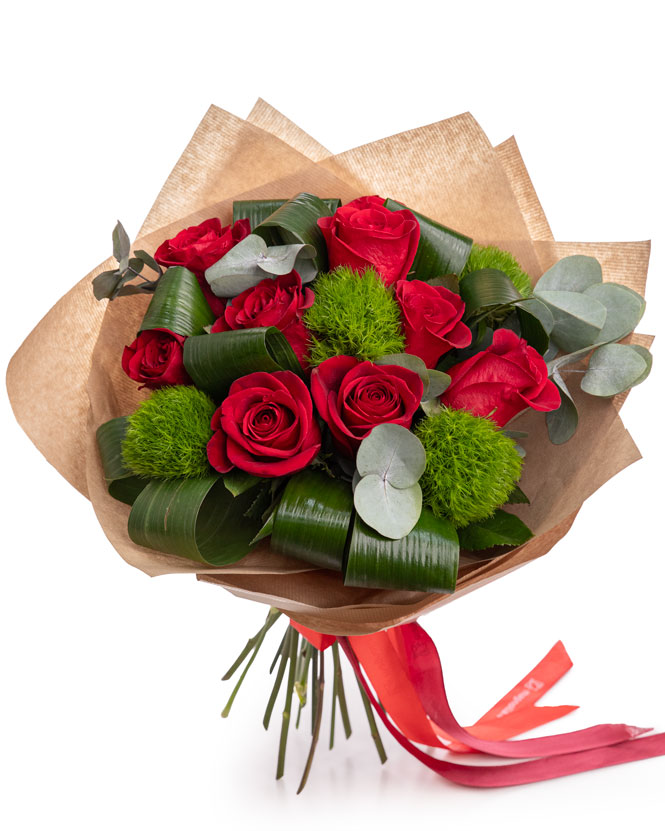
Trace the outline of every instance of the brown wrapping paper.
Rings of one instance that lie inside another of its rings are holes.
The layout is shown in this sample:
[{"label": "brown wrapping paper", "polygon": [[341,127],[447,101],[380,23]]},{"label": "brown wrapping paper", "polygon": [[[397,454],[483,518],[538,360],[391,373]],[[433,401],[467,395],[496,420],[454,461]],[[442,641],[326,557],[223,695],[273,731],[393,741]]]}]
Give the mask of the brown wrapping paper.
[{"label": "brown wrapping paper", "polygon": [[[48,461],[91,501],[104,532],[123,559],[148,574],[193,573],[242,597],[276,606],[300,622],[320,631],[337,634],[365,634],[408,621],[547,553],[569,529],[583,501],[615,474],[639,458],[639,452],[618,417],[621,400],[601,399],[577,393],[581,425],[573,440],[558,448],[549,443],[543,415],[531,412],[521,416],[515,428],[529,431],[523,483],[532,505],[514,507],[536,534],[527,544],[489,561],[463,560],[456,592],[450,596],[412,592],[345,588],[340,576],[272,553],[266,543],[231,567],[201,569],[200,564],[136,546],[126,534],[129,508],[107,494],[95,439],[96,428],[108,419],[131,412],[143,396],[120,368],[121,349],[134,338],[149,298],[124,298],[109,304],[93,300],[91,278],[112,266],[108,259],[70,290],[33,330],[11,361],[7,373],[8,392],[17,420]],[[135,246],[153,252],[159,244],[182,228],[214,215],[229,223],[234,198],[281,198],[304,190],[348,200],[369,192],[390,196],[484,243],[493,243],[512,251],[535,279],[559,258],[572,253],[592,254],[602,262],[604,279],[619,281],[644,294],[650,243],[555,243],[513,137],[494,148],[469,113],[360,147],[335,156],[261,99],[246,121],[211,106],[148,213]],[[56,372],[42,357],[52,351],[59,355]],[[632,335],[632,341],[649,344],[647,336]]]}]

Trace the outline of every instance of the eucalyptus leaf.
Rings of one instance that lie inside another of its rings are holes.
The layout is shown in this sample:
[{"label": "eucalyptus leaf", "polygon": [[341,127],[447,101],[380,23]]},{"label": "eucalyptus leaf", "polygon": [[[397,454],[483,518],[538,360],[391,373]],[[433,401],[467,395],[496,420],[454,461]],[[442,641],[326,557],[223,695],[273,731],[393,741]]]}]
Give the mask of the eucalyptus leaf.
[{"label": "eucalyptus leaf", "polygon": [[315,248],[314,266],[316,271],[325,271],[328,265],[327,248],[323,234],[318,226],[318,220],[323,217],[333,215],[330,207],[318,197],[309,193],[301,193],[286,202],[254,229],[254,233],[264,238],[268,244],[309,244]]},{"label": "eucalyptus leaf", "polygon": [[129,258],[131,245],[129,237],[121,222],[118,220],[112,234],[113,248],[113,254],[116,260],[125,267]]},{"label": "eucalyptus leaf", "polygon": [[429,385],[426,394],[423,395],[423,401],[429,401],[438,398],[447,389],[451,382],[451,377],[446,373],[436,370],[428,370]]},{"label": "eucalyptus leaf", "polygon": [[364,522],[383,536],[393,539],[400,539],[408,534],[415,526],[420,516],[422,508],[422,490],[417,483],[407,487],[396,488],[385,477],[373,473],[365,476],[357,483],[354,492],[354,504],[357,512]]},{"label": "eucalyptus leaf", "polygon": [[92,282],[94,296],[98,300],[107,299],[111,299],[119,286],[123,284],[122,274],[117,270],[103,272],[95,277]]},{"label": "eucalyptus leaf", "polygon": [[637,351],[633,349],[628,345],[611,343],[599,347],[591,356],[587,370],[582,380],[581,385],[582,390],[589,394],[602,397],[609,397],[625,391],[644,379],[648,368],[645,358]]},{"label": "eucalyptus leaf", "polygon": [[537,284],[536,289],[536,298],[547,304],[554,318],[554,326],[551,332],[551,337],[565,352],[574,352],[595,343],[605,323],[607,311],[604,305],[590,296],[571,291],[540,291]]},{"label": "eucalyptus leaf", "polygon": [[589,296],[603,304],[608,312],[604,325],[597,338],[597,342],[605,343],[622,339],[633,331],[641,319],[647,303],[638,293],[627,287],[620,284],[607,282],[594,284],[585,290],[584,295]]},{"label": "eucalyptus leaf", "polygon": [[602,270],[600,264],[596,258],[583,255],[571,255],[560,260],[544,273],[536,283],[535,292],[538,294],[551,291],[584,292],[591,286],[602,281]]},{"label": "eucalyptus leaf", "polygon": [[396,540],[386,539],[367,525],[358,515],[355,519],[347,556],[344,585],[378,588],[445,593],[453,592],[456,582],[459,558],[459,544],[456,531],[448,520],[435,517],[429,509],[424,508],[414,528],[403,538]]},{"label": "eucalyptus leaf", "polygon": [[423,401],[428,398],[430,379],[427,367],[425,363],[420,357],[407,353],[397,353],[378,357],[374,362],[376,365],[396,365],[410,370],[418,374],[423,382]]},{"label": "eucalyptus leaf", "polygon": [[554,326],[554,318],[552,313],[546,305],[535,297],[531,297],[515,304],[517,318],[519,322],[520,334],[527,342],[541,354],[545,354],[549,346],[550,341],[549,336]]},{"label": "eucalyptus leaf", "polygon": [[134,256],[141,261],[160,276],[162,273],[162,269],[153,257],[147,252],[143,250],[134,250]]},{"label": "eucalyptus leaf", "polygon": [[550,440],[553,444],[558,445],[565,443],[573,436],[577,429],[579,418],[576,406],[566,384],[557,369],[551,378],[559,390],[561,398],[561,403],[558,409],[546,413],[546,423]]},{"label": "eucalyptus leaf", "polygon": [[633,382],[633,387],[638,385],[648,377],[652,368],[653,358],[648,349],[640,345],[634,344],[627,344],[629,348],[637,352],[644,359],[646,366],[644,373]]},{"label": "eucalyptus leaf", "polygon": [[396,424],[379,424],[371,432],[361,443],[356,456],[356,468],[362,477],[374,474],[387,481],[395,488],[407,488],[418,482],[425,469],[426,463],[425,451],[419,439],[408,429]]},{"label": "eucalyptus leaf", "polygon": [[496,546],[519,546],[534,536],[532,532],[518,517],[500,509],[490,517],[484,520],[470,524],[464,528],[458,529],[460,548],[473,551],[482,550]]},{"label": "eucalyptus leaf", "polygon": [[[415,258],[411,269],[414,278],[425,280],[449,274],[459,275],[466,265],[472,246],[472,239],[437,222],[409,208],[416,218],[420,227],[420,238]],[[398,211],[409,207],[389,198],[384,201],[384,206],[393,211]]]}]

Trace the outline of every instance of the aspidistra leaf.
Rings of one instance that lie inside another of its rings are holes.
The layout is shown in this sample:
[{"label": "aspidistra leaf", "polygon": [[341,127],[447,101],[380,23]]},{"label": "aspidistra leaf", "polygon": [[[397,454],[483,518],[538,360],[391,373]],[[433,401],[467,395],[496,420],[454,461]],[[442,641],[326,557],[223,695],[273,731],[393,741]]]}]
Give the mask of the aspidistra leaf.
[{"label": "aspidistra leaf", "polygon": [[176,266],[168,269],[160,279],[141,325],[140,331],[158,328],[164,328],[183,336],[192,336],[202,334],[206,327],[214,323],[215,317],[209,306],[194,274],[186,268]]}]

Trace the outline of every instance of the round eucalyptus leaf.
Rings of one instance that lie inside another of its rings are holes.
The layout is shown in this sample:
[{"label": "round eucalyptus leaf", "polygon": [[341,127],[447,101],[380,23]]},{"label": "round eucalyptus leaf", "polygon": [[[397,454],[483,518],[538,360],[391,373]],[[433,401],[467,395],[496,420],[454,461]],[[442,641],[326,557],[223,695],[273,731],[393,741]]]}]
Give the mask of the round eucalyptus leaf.
[{"label": "round eucalyptus leaf", "polygon": [[354,493],[354,504],[357,512],[364,522],[383,536],[393,539],[402,539],[414,528],[420,517],[422,506],[422,491],[417,483],[408,487],[400,488],[394,487],[385,478],[375,474],[365,475],[357,484]]},{"label": "round eucalyptus leaf", "polygon": [[554,317],[554,326],[551,332],[551,337],[565,352],[574,352],[596,342],[607,317],[607,311],[604,305],[590,296],[571,291],[540,291],[537,298],[546,303]]},{"label": "round eucalyptus leaf", "polygon": [[581,382],[581,389],[589,394],[602,397],[610,397],[625,391],[646,377],[647,363],[643,356],[628,345],[612,343],[600,347],[594,352],[590,359],[588,368]]},{"label": "round eucalyptus leaf", "polygon": [[447,389],[451,382],[450,375],[441,371],[429,369],[428,374],[429,384],[426,392],[423,396],[423,400],[426,401],[436,399]]},{"label": "round eucalyptus leaf", "polygon": [[607,310],[607,316],[602,329],[596,341],[604,343],[619,340],[633,331],[639,322],[644,312],[646,304],[643,298],[636,292],[623,285],[615,283],[599,283],[591,286],[585,290],[584,295],[589,296],[602,303]]},{"label": "round eucalyptus leaf", "polygon": [[541,301],[534,297],[530,297],[516,303],[516,307],[525,311],[539,321],[547,334],[551,333],[554,326],[554,317],[548,306]]},{"label": "round eucalyptus leaf", "polygon": [[534,291],[538,295],[545,291],[560,291],[583,292],[591,285],[602,282],[602,270],[600,264],[596,258],[583,255],[571,255],[560,260],[542,275],[538,281]]},{"label": "round eucalyptus leaf", "polygon": [[634,344],[628,344],[629,348],[637,352],[645,360],[646,366],[644,373],[633,383],[633,387],[638,385],[647,378],[651,370],[653,362],[653,358],[648,349],[640,345]]},{"label": "round eucalyptus leaf", "polygon": [[419,439],[405,427],[394,424],[382,424],[373,428],[372,432],[361,442],[356,459],[356,466],[361,478],[374,474],[397,488],[407,488],[417,483],[424,471],[426,463],[425,451]]},{"label": "round eucalyptus leaf", "polygon": [[289,274],[294,268],[297,261],[313,260],[316,254],[316,250],[312,245],[304,244],[286,244],[288,245],[269,246],[264,257],[260,257],[257,264],[264,271],[274,275],[282,275]]}]

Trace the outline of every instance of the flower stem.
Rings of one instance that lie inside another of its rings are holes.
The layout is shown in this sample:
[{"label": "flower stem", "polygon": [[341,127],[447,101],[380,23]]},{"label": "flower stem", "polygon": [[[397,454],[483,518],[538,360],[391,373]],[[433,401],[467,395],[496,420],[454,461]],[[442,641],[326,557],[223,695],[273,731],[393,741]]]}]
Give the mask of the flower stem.
[{"label": "flower stem", "polygon": [[364,689],[358,678],[356,678],[369,724],[371,735],[376,747],[381,763],[384,764],[387,760],[387,755],[384,748],[377,726],[372,710],[371,704]]},{"label": "flower stem", "polygon": [[282,716],[282,725],[280,738],[278,760],[276,778],[280,779],[284,774],[285,759],[288,734],[290,723],[291,709],[294,685],[298,650],[298,642],[299,636],[295,629],[290,627],[288,652],[289,666],[285,704]]},{"label": "flower stem", "polygon": [[[324,678],[324,652],[320,650],[319,655],[318,690],[317,693],[317,705],[315,713],[315,718],[311,744],[305,767],[297,793],[300,794],[306,785],[312,765],[319,736],[322,718],[325,679]],[[315,657],[314,662],[317,662]]]},{"label": "flower stem", "polygon": [[334,667],[337,699],[344,728],[345,735],[347,739],[351,736],[352,731],[348,711],[345,694],[342,671],[339,654],[339,648],[337,642],[332,644],[333,663]]},{"label": "flower stem", "polygon": [[263,725],[266,730],[268,729],[274,707],[284,676],[286,667],[289,657],[289,651],[291,626],[288,626],[273,664],[273,668],[277,659],[281,657],[273,688],[267,705],[263,720]]}]

